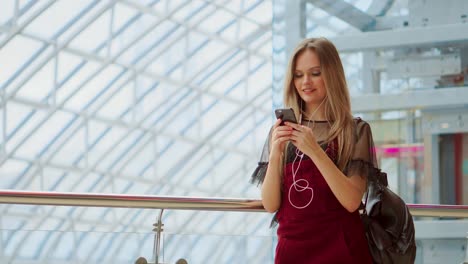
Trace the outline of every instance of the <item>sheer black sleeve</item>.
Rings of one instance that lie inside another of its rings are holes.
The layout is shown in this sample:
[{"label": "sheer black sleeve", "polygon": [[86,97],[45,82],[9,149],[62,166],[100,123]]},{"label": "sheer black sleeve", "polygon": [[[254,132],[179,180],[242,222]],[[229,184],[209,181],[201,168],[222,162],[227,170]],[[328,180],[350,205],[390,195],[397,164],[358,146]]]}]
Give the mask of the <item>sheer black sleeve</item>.
[{"label": "sheer black sleeve", "polygon": [[250,182],[255,184],[256,182],[257,186],[262,184],[265,176],[268,165],[270,152],[270,142],[272,132],[272,128],[271,127],[267,138],[264,145],[261,156],[258,162],[258,164],[256,168],[253,173],[252,173]]},{"label": "sheer black sleeve", "polygon": [[[271,127],[264,145],[260,159],[256,168],[253,173],[252,173],[250,182],[256,184],[257,184],[257,186],[262,184],[265,177],[269,161],[269,158],[271,146],[271,137],[273,129],[273,127]],[[271,228],[275,227],[278,223],[277,218],[277,212],[276,212],[273,217],[270,224],[270,228]]]},{"label": "sheer black sleeve", "polygon": [[359,118],[355,120],[356,125],[355,130],[356,128],[356,136],[354,148],[351,158],[345,170],[345,174],[349,177],[358,176],[367,178],[371,175],[375,174],[375,171],[378,167],[372,133],[370,126],[368,123]]}]

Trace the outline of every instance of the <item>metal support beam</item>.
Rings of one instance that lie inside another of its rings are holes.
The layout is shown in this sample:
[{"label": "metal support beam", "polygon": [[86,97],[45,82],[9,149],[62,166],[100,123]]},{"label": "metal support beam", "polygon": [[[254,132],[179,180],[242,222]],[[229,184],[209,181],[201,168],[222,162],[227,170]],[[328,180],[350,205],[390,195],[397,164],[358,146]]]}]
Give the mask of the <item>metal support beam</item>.
[{"label": "metal support beam", "polygon": [[452,24],[448,25],[440,25],[428,27],[424,27],[404,28],[385,31],[372,32],[368,32],[360,34],[334,37],[331,40],[340,52],[355,52],[367,50],[388,49],[408,47],[415,47],[434,46],[450,44],[458,44],[468,42],[468,24]]},{"label": "metal support beam", "polygon": [[284,74],[287,64],[290,55],[297,44],[306,34],[306,23],[305,4],[304,0],[274,0],[272,29],[273,33],[273,38],[272,42],[273,48],[273,65],[272,88],[272,108],[278,108],[283,104],[282,99]]},{"label": "metal support beam", "polygon": [[[363,83],[363,90],[364,94],[371,94],[380,93],[380,71],[376,67],[378,58],[375,51],[368,51],[367,52],[363,52],[362,67],[361,71]],[[378,114],[371,113],[367,113],[363,116],[366,120],[373,119],[377,119]]]},{"label": "metal support beam", "polygon": [[427,134],[437,135],[442,134],[468,133],[468,108],[466,104],[465,107],[451,108],[447,108],[443,109],[439,108],[436,109],[426,110],[422,112],[423,121],[422,124],[423,131]]},{"label": "metal support beam", "polygon": [[431,174],[431,181],[432,181],[430,186],[431,202],[436,204],[440,203],[440,165],[440,159],[439,155],[440,151],[439,135],[428,135],[429,142],[425,141],[424,144],[426,146],[429,144],[425,144],[428,143],[431,145],[429,156],[430,154],[430,163],[428,167],[431,171],[430,176]]},{"label": "metal support beam", "polygon": [[286,45],[286,60],[288,59],[292,52],[295,47],[300,40],[305,37],[306,27],[305,2],[301,0],[286,1],[284,5],[285,10],[284,17],[285,26],[284,30]]},{"label": "metal support beam", "polygon": [[385,1],[382,0],[378,1],[372,1],[367,11],[370,15],[379,16],[385,16],[388,11],[392,6],[394,4],[395,0],[387,0]]},{"label": "metal support beam", "polygon": [[308,2],[313,4],[314,6],[322,9],[331,15],[338,18],[361,31],[368,31],[374,27],[376,23],[376,19],[374,17],[359,9],[356,6],[346,2],[343,0],[308,0]]},{"label": "metal support beam", "polygon": [[415,90],[397,94],[371,94],[356,96],[351,98],[353,112],[364,112],[401,110],[410,109],[421,109],[435,107],[460,106],[466,106],[468,103],[468,87],[456,87],[439,89],[423,90]]},{"label": "metal support beam", "polygon": [[15,25],[12,29],[12,30],[8,32],[8,34],[5,39],[4,38],[0,44],[0,49],[2,48],[10,41],[20,32],[25,28],[51,6],[57,1],[53,0],[48,2],[38,10],[25,21],[20,25]]},{"label": "metal support beam", "polygon": [[[215,40],[223,43],[233,48],[237,48],[245,50],[253,54],[258,54],[261,56],[257,50],[252,49],[246,44],[242,42],[232,43],[232,41],[221,36],[215,33],[209,32],[202,29],[196,26],[195,27],[191,25],[182,19],[177,18],[172,15],[176,12],[174,10],[169,14],[163,14],[154,9],[137,3],[132,1],[124,0],[119,0],[119,4],[120,3],[137,10],[142,13],[153,16],[159,19],[163,16],[164,20],[168,20],[187,28],[194,32],[201,34],[211,40]],[[262,25],[255,23],[264,30],[268,30],[269,25]],[[266,55],[262,57],[267,57]]]}]

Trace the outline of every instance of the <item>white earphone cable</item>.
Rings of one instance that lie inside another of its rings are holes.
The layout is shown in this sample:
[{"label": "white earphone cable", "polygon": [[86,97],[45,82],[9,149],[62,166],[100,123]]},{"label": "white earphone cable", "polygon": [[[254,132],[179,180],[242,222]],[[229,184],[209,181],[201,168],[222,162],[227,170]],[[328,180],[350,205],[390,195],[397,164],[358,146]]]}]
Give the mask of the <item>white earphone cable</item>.
[{"label": "white earphone cable", "polygon": [[[288,194],[288,199],[290,203],[294,208],[299,209],[303,209],[310,205],[313,200],[314,196],[314,191],[312,187],[309,187],[309,181],[305,179],[296,180],[296,176],[299,169],[304,156],[304,153],[297,148],[296,147],[295,153],[296,155],[293,161],[292,166],[292,172],[293,180],[292,184],[289,189]],[[302,206],[298,206],[293,203],[291,197],[291,191],[293,190],[293,186],[296,192],[300,193],[307,190],[311,190],[311,196],[309,200],[306,204]],[[309,127],[312,118],[321,106],[325,100],[325,98],[314,111],[311,115],[308,121],[307,126]],[[302,100],[301,102],[301,111],[299,119],[300,124],[302,124]],[[298,158],[300,158],[298,162],[297,168],[295,170],[295,163]],[[313,129],[315,126],[315,120],[313,123]],[[305,185],[301,185],[300,183],[305,183]]]}]

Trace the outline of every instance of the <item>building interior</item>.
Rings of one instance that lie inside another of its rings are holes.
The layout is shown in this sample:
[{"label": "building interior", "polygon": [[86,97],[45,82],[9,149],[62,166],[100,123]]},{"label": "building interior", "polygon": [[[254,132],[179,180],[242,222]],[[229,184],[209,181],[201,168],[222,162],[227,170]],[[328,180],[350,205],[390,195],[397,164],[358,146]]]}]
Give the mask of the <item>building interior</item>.
[{"label": "building interior", "polygon": [[[342,59],[350,92],[353,115],[361,117],[371,125],[380,168],[388,173],[389,187],[408,204],[468,205],[468,1],[459,0],[97,0],[2,0],[0,9],[0,189],[71,193],[86,193],[260,199],[260,187],[249,182],[274,119],[274,110],[283,106],[283,82],[289,54],[300,40],[307,37],[326,37],[336,45]],[[51,263],[134,263],[138,257],[152,258],[155,236],[153,230],[159,211],[146,208],[111,208],[76,206],[41,206],[18,204],[0,204],[0,263],[28,264]],[[264,212],[166,210],[162,218],[164,225],[160,263],[173,263],[182,258],[189,263],[273,263],[277,230],[270,228],[271,214]],[[468,219],[462,218],[414,217],[417,246],[416,263],[468,263]]]}]

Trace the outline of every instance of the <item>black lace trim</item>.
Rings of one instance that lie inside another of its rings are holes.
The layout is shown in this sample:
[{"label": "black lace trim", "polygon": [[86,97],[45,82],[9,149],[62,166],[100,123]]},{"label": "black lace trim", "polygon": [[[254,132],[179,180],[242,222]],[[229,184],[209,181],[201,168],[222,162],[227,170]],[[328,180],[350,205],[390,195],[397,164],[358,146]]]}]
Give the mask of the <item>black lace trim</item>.
[{"label": "black lace trim", "polygon": [[258,164],[256,168],[253,173],[252,173],[250,182],[252,183],[256,183],[257,185],[258,186],[263,183],[264,177],[265,179],[266,171],[268,166],[268,162],[258,162]]},{"label": "black lace trim", "polygon": [[270,223],[270,228],[273,228],[277,226],[278,225],[277,212],[276,212],[273,217]]},{"label": "black lace trim", "polygon": [[[388,186],[388,181],[386,172],[382,172],[380,168],[376,167],[370,162],[363,160],[360,159],[356,160],[351,160],[347,168],[348,171],[344,175],[351,175],[358,174],[362,177],[366,177],[367,182],[368,186],[374,184],[380,184],[384,186]],[[351,169],[350,167],[351,164]]]}]

